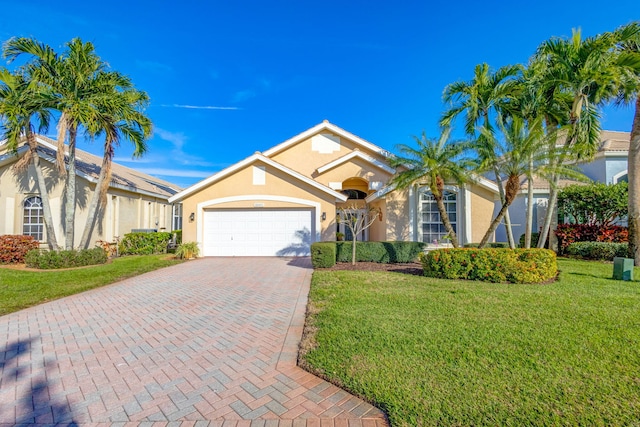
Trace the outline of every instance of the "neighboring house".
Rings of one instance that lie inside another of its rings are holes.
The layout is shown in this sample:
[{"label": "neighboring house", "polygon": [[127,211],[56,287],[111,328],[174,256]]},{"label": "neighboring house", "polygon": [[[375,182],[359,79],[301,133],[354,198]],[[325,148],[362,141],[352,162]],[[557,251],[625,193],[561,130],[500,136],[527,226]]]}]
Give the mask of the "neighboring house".
[{"label": "neighboring house", "polygon": [[[91,239],[91,246],[98,240],[112,241],[116,237],[121,237],[135,229],[152,229],[169,231],[180,226],[181,219],[179,210],[173,211],[168,199],[181,189],[172,184],[113,162],[112,178],[108,192],[106,204],[99,214]],[[24,173],[17,174],[12,166],[28,148],[22,144],[17,155],[8,152],[3,140],[0,144],[0,227],[0,234],[20,234],[31,235],[42,243],[46,243],[47,238],[43,220],[41,200],[35,178],[35,171],[32,164]],[[64,179],[60,177],[55,164],[57,148],[56,142],[43,136],[37,136],[43,173],[46,178],[56,235],[59,245],[64,246],[63,224],[64,220]],[[75,242],[74,247],[78,245],[85,226],[88,207],[99,175],[102,158],[80,150],[76,150],[77,170],[76,196],[77,204],[74,234]]]},{"label": "neighboring house", "polygon": [[[419,185],[400,192],[387,185],[396,171],[387,165],[387,151],[329,122],[325,121],[268,150],[254,154],[171,197],[169,203],[181,203],[184,215],[183,241],[198,241],[203,256],[249,256],[308,255],[310,244],[317,241],[335,241],[337,232],[348,234],[344,226],[337,221],[340,207],[361,209],[367,204],[379,210],[378,218],[367,231],[357,238],[361,240],[384,241],[400,240],[432,242],[441,240],[446,234],[434,201],[427,187]],[[490,223],[497,192],[496,184],[481,177],[478,182],[461,187],[447,186],[446,206],[461,243],[479,242]]]},{"label": "neighboring house", "polygon": [[[602,131],[600,148],[592,160],[578,165],[579,170],[593,181],[611,184],[628,180],[627,173],[630,132]],[[544,223],[550,190],[549,183],[542,179],[536,178],[533,184],[534,194],[533,231],[538,231]],[[515,241],[525,233],[527,192],[526,180],[522,191],[509,209]],[[496,231],[496,241],[507,241],[505,226],[501,225]],[[560,188],[573,184],[579,184],[580,182],[566,179],[560,181]],[[498,202],[495,209],[499,209]]]}]

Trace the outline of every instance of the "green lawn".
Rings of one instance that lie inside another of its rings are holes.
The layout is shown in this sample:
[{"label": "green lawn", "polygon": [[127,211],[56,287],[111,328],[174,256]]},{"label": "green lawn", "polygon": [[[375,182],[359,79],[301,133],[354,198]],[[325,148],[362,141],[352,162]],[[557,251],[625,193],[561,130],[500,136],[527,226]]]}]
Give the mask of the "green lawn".
[{"label": "green lawn", "polygon": [[130,256],[118,258],[107,264],[70,270],[24,271],[5,268],[0,268],[0,315],[2,315],[44,302],[73,294],[115,282],[123,279],[182,262],[171,258],[166,255],[150,255],[148,256]]},{"label": "green lawn", "polygon": [[307,331],[312,338],[303,346],[313,348],[303,358],[303,363],[323,376],[370,401],[387,412],[393,426],[454,425],[637,425],[640,419],[640,282],[623,282],[610,279],[613,267],[609,264],[561,259],[559,263],[561,272],[559,281],[546,285],[513,285],[441,280],[393,273],[346,271],[316,271],[313,276]]}]

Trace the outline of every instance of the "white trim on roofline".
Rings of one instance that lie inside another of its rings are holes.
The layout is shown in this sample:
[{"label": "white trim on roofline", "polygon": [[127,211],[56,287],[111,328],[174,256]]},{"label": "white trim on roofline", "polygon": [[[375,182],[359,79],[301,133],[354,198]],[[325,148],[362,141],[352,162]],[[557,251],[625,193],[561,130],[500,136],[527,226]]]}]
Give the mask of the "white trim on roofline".
[{"label": "white trim on roofline", "polygon": [[363,160],[380,169],[390,174],[394,174],[396,170],[371,156],[356,150],[329,163],[318,168],[317,167],[317,172],[321,174],[350,160],[356,157]]},{"label": "white trim on roofline", "polygon": [[347,200],[347,196],[321,184],[309,178],[278,163],[258,152],[255,154],[193,185],[169,198],[169,202],[172,203],[183,199],[187,196],[207,186],[212,184],[233,173],[257,161],[260,161],[274,168],[332,196],[336,198],[338,202],[343,202]]},{"label": "white trim on roofline", "polygon": [[350,140],[363,147],[384,157],[389,157],[391,153],[375,145],[325,120],[321,123],[263,152],[265,156],[269,157],[281,152],[289,147],[298,143],[324,130],[330,131],[337,135]]}]

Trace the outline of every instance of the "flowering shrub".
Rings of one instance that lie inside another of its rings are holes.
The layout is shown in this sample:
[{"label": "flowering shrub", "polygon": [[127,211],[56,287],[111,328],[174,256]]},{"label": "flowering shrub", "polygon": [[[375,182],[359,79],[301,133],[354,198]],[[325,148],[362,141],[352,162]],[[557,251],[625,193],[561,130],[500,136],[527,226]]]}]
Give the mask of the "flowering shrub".
[{"label": "flowering shrub", "polygon": [[39,247],[39,243],[32,236],[18,235],[2,235],[0,238],[0,264],[13,263],[23,263],[27,252],[33,249],[37,249]]},{"label": "flowering shrub", "polygon": [[584,224],[559,224],[555,231],[559,244],[559,252],[564,253],[569,245],[576,242],[614,242],[619,243],[628,242],[628,229],[625,227],[613,225],[604,226]]},{"label": "flowering shrub", "polygon": [[463,249],[443,249],[431,251],[426,254],[421,255],[420,259],[426,276],[450,279],[461,279],[494,282],[527,283],[539,283],[547,281],[557,276],[557,264],[555,252],[545,249],[504,249],[500,248],[484,249],[465,248]]}]

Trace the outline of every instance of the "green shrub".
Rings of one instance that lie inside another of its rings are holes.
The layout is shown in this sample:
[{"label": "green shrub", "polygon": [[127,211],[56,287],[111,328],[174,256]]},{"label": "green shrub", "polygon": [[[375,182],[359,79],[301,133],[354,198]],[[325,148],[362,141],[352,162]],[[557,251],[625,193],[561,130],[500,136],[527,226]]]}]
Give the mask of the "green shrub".
[{"label": "green shrub", "polygon": [[[488,242],[485,247],[486,248],[509,248],[509,246],[508,242]],[[464,248],[477,248],[479,247],[479,243],[466,243],[468,244],[464,244]]]},{"label": "green shrub", "polygon": [[146,255],[166,253],[168,244],[172,236],[170,232],[155,232],[151,233],[139,232],[126,234],[120,243],[119,253],[122,255]]},{"label": "green shrub", "polygon": [[175,252],[176,257],[182,259],[190,259],[199,256],[199,252],[200,250],[197,242],[186,242],[180,244],[177,248]]},{"label": "green shrub", "polygon": [[569,245],[566,250],[567,255],[584,258],[584,259],[612,261],[614,257],[628,257],[628,243],[600,242],[576,242]]},{"label": "green shrub", "polygon": [[[538,244],[540,233],[538,232],[532,232],[531,235],[531,246],[532,248],[536,248]],[[519,248],[524,248],[525,244],[525,234],[522,234],[519,239]],[[548,245],[544,246],[548,248]]]},{"label": "green shrub", "polygon": [[[392,263],[407,263],[416,261],[419,254],[423,252],[424,247],[424,243],[418,242],[391,241],[389,242],[356,242],[356,262],[363,262]],[[343,242],[336,242],[336,260],[339,262],[352,262],[352,241],[345,241]]]},{"label": "green shrub", "polygon": [[182,243],[182,231],[181,229],[179,230],[174,230],[172,233],[171,231],[172,236],[174,233],[176,236],[176,244],[178,244],[178,245]]},{"label": "green shrub", "polygon": [[0,238],[0,264],[11,263],[20,263],[24,262],[25,256],[30,250],[37,249],[40,243],[31,236],[19,235],[2,235]]},{"label": "green shrub", "polygon": [[314,268],[329,268],[336,264],[336,242],[316,242],[311,245],[311,256],[312,264]]},{"label": "green shrub", "polygon": [[101,247],[81,250],[47,251],[33,250],[29,251],[25,257],[25,262],[28,267],[42,269],[54,269],[78,267],[92,265],[103,264],[107,262],[107,254]]},{"label": "green shrub", "polygon": [[467,249],[441,249],[431,251],[421,256],[421,260],[426,276],[450,279],[462,279],[495,282],[526,283],[540,283],[554,278],[557,273],[557,264],[555,252],[545,249],[505,249],[501,248],[481,249],[465,248]]}]

